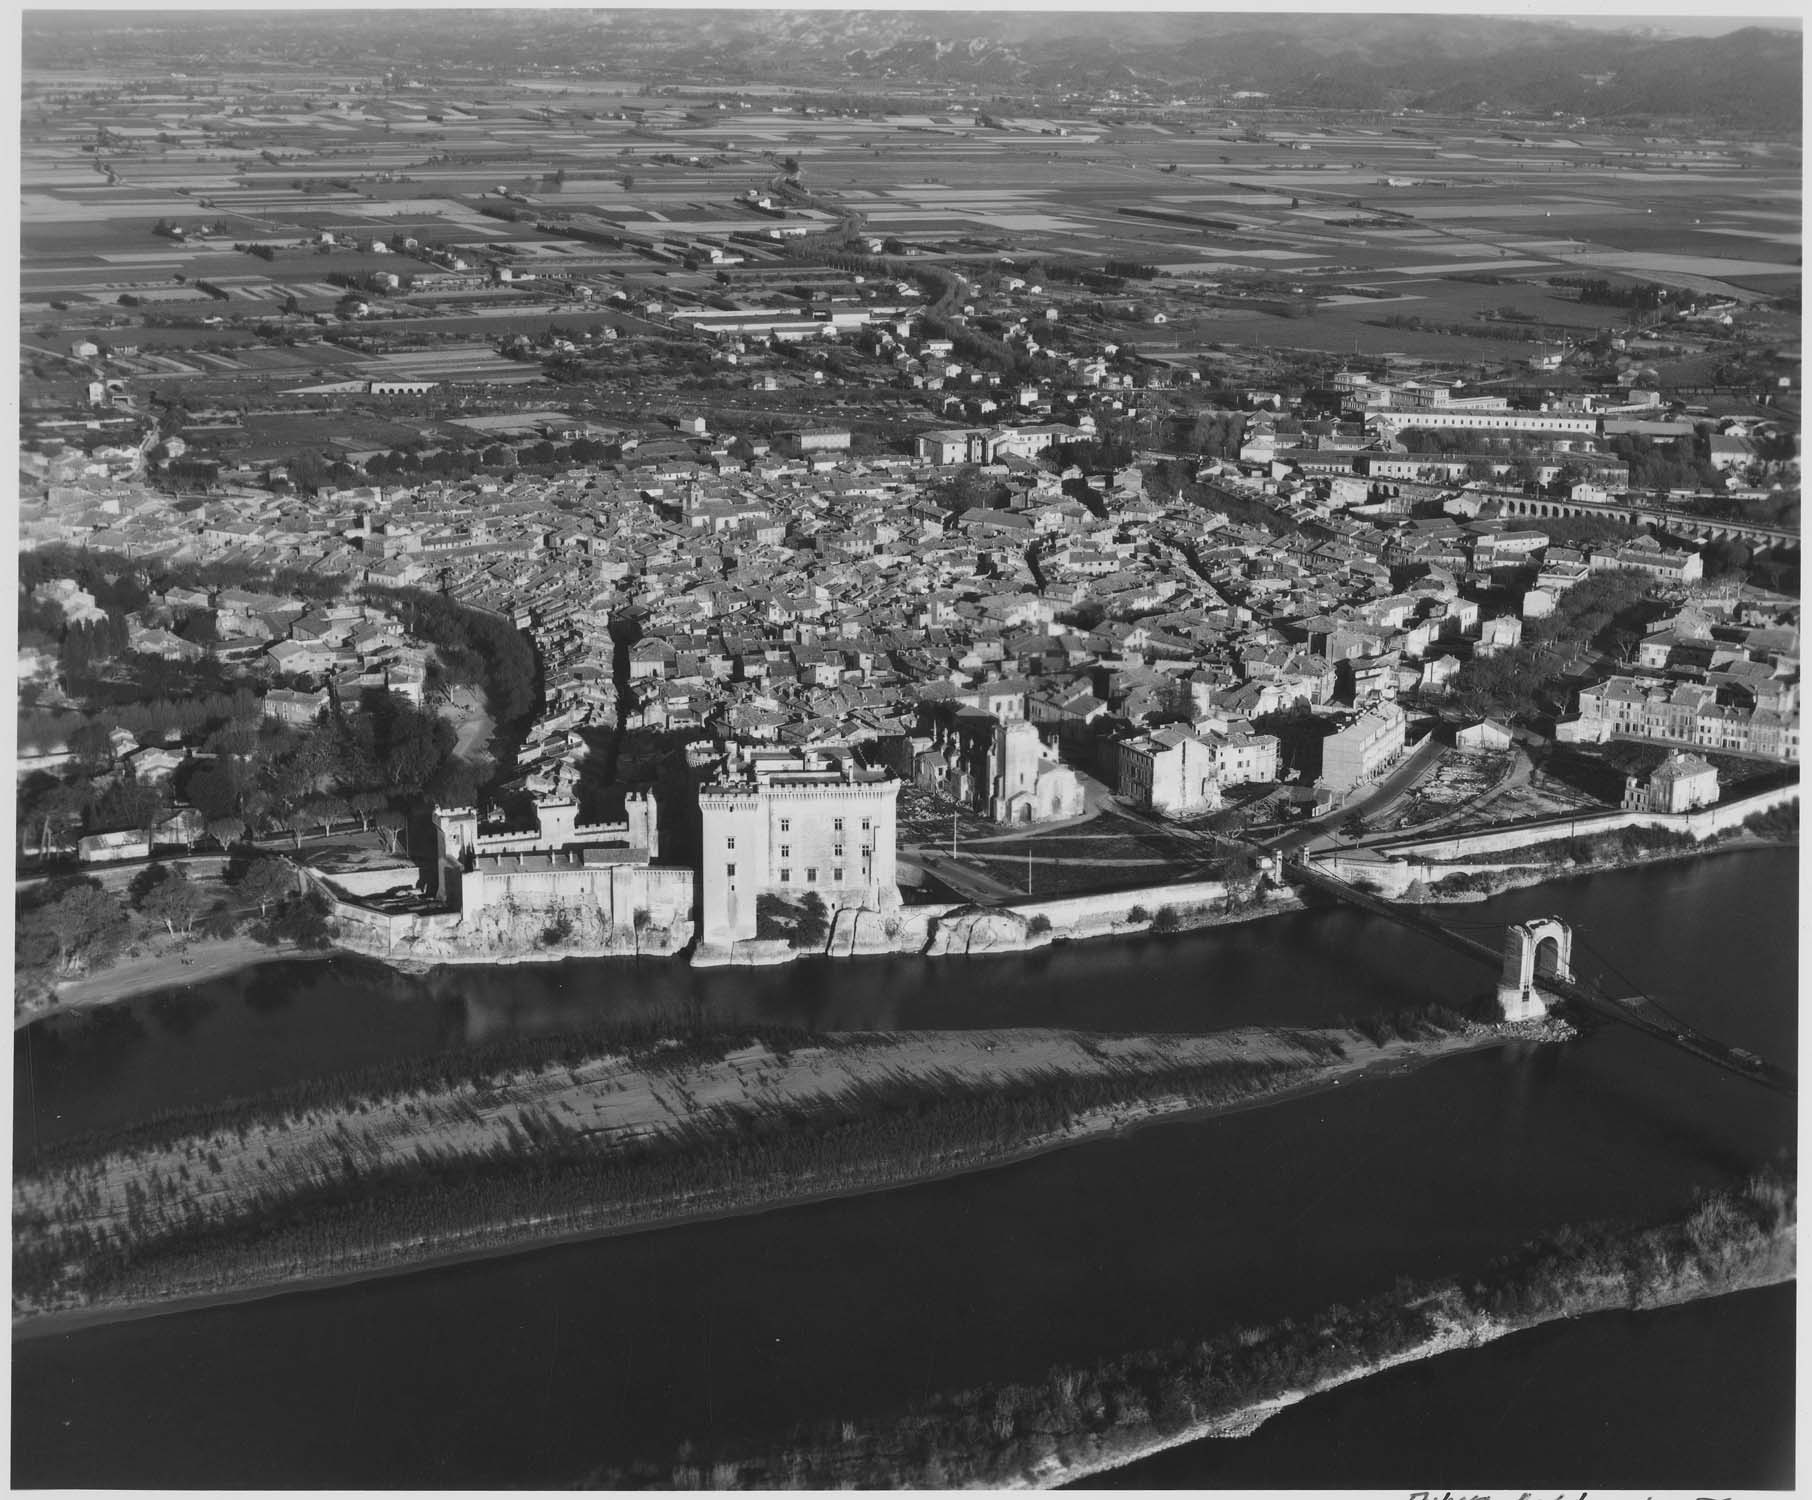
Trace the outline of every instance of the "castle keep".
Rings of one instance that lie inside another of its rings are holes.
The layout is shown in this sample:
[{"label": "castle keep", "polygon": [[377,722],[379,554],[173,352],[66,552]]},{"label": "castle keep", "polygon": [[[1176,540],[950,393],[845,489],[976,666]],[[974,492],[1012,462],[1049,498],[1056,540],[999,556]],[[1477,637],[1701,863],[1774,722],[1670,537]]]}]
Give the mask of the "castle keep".
[{"label": "castle keep", "polygon": [[900,782],[886,771],[866,768],[849,747],[744,750],[732,741],[719,774],[699,789],[702,841],[699,880],[701,943],[717,946],[757,936],[757,898],[768,893],[793,901],[816,892],[831,913],[844,908],[890,909],[900,904],[894,864],[896,803]]}]

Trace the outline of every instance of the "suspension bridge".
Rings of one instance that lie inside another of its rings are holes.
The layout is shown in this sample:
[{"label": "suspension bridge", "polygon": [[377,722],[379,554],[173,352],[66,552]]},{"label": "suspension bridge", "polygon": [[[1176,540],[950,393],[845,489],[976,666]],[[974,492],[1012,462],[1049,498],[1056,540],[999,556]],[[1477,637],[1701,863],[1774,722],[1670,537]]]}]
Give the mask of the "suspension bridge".
[{"label": "suspension bridge", "polygon": [[1288,879],[1410,929],[1499,971],[1498,999],[1506,1019],[1523,1019],[1543,1014],[1549,997],[1639,1032],[1781,1094],[1797,1094],[1797,1078],[1754,1054],[1711,1037],[1671,1013],[1614,969],[1602,955],[1591,949],[1593,957],[1632,993],[1614,998],[1600,984],[1583,984],[1573,973],[1572,950],[1578,934],[1556,918],[1539,918],[1509,926],[1498,948],[1432,918],[1418,908],[1389,901],[1336,877],[1299,855],[1285,866]]}]

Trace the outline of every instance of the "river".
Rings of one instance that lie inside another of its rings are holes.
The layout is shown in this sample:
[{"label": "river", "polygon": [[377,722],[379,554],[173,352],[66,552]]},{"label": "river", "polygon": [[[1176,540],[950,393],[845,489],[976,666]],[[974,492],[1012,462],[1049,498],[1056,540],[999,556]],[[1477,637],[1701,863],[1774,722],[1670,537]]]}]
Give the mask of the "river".
[{"label": "river", "polygon": [[[14,1482],[23,1486],[556,1486],[605,1463],[666,1459],[684,1441],[760,1444],[801,1419],[880,1412],[942,1388],[1037,1375],[1054,1362],[1092,1357],[1386,1291],[1396,1279],[1474,1268],[1545,1228],[1592,1217],[1667,1213],[1794,1144],[1793,1104],[1617,1027],[1561,1047],[1496,1050],[1241,1115],[1156,1126],[992,1171],[906,1189],[19,1342],[14,1351]],[[792,1022],[821,1028],[1053,1024],[1123,1031],[1320,1022],[1484,991],[1490,975],[1409,932],[1352,910],[1318,910],[1192,934],[975,960],[814,962],[785,971],[705,971],[649,962],[449,971],[417,981],[358,963],[292,964],[26,1029],[17,1052],[21,1141],[106,1125],[345,1064],[578,1025],[599,1009]],[[1774,1060],[1796,1056],[1797,853],[1779,849],[1593,876],[1447,911],[1477,925],[1552,911],[1576,925],[1584,968],[1597,951],[1691,1022]],[[1705,1486],[1741,1486],[1754,1469],[1720,1467],[1725,1447],[1783,1452],[1779,1379],[1756,1375],[1756,1397],[1706,1432],[1698,1470]],[[1742,1297],[1690,1309],[1677,1357],[1740,1388]],[[1364,1482],[1406,1487],[1478,1481],[1429,1472],[1455,1455],[1409,1420]],[[1542,1384],[1510,1373],[1490,1395],[1547,1474],[1579,1457],[1535,1417]],[[1255,1438],[1175,1450],[1156,1485],[1308,1483],[1220,1477],[1228,1453],[1265,1443]],[[1692,1383],[1646,1374],[1656,1431],[1690,1443]],[[1602,1349],[1609,1382],[1646,1373],[1641,1340]],[[1532,1357],[1559,1376],[1576,1350]],[[1319,1442],[1336,1452],[1340,1417]]]}]

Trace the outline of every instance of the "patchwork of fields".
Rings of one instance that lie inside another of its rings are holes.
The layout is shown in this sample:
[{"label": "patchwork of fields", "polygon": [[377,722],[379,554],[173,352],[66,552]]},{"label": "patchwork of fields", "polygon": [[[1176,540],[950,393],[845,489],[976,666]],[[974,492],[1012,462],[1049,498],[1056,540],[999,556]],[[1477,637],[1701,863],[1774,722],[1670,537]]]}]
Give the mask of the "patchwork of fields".
[{"label": "patchwork of fields", "polygon": [[[1565,128],[1506,131],[1474,119],[1352,120],[1179,108],[1131,119],[1088,112],[994,119],[940,98],[900,112],[806,111],[773,89],[661,99],[609,82],[541,89],[532,77],[410,94],[375,94],[361,77],[314,79],[310,94],[227,105],[260,85],[228,78],[205,94],[168,77],[136,79],[94,118],[30,105],[78,87],[72,75],[33,77],[21,142],[22,319],[28,346],[56,351],[89,334],[132,325],[140,355],[127,374],[220,395],[229,379],[277,394],[305,391],[318,368],[354,362],[362,377],[500,383],[535,377],[497,354],[499,340],[580,311],[572,282],[688,307],[786,264],[754,249],[778,221],[750,206],[795,167],[809,206],[795,192],[781,216],[799,232],[854,227],[927,260],[1146,264],[1159,272],[1139,347],[1179,358],[1235,345],[1466,361],[1516,359],[1520,324],[1572,340],[1624,323],[1623,309],[1578,303],[1549,284],[1556,278],[1612,275],[1751,303],[1797,284],[1799,152],[1783,143],[1688,142]],[[334,321],[347,285],[388,277],[382,340],[355,353],[265,347],[246,333],[276,320]],[[401,244],[434,246],[444,267],[528,267],[543,283],[456,285]],[[735,276],[644,248],[654,242],[731,246]],[[564,230],[580,222],[625,236],[615,244]]]}]

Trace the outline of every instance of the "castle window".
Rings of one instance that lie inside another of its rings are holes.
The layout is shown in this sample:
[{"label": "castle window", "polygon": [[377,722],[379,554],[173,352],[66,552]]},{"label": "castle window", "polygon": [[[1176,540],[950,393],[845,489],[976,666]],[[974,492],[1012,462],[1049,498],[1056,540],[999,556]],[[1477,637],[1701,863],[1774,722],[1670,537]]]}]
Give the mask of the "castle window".
[{"label": "castle window", "polygon": [[725,842],[725,849],[732,852],[735,848],[735,840],[734,836],[727,836]]},{"label": "castle window", "polygon": [[735,879],[737,867],[733,862],[726,865],[726,878]]},{"label": "castle window", "polygon": [[783,858],[790,858],[790,845],[784,844],[780,846],[780,856]]},{"label": "castle window", "polygon": [[779,870],[779,882],[782,884],[790,883],[791,872],[789,868],[783,867]]},{"label": "castle window", "polygon": [[840,865],[833,868],[833,883],[840,884],[844,881],[844,869]]},{"label": "castle window", "polygon": [[862,831],[869,831],[871,827],[871,820],[865,816],[861,821],[861,827]]},{"label": "castle window", "polygon": [[841,859],[844,854],[844,846],[842,842],[839,842],[834,845],[833,853],[836,858]]},{"label": "castle window", "polygon": [[841,832],[844,826],[844,820],[840,817],[833,819],[833,825],[834,831]]},{"label": "castle window", "polygon": [[809,866],[806,870],[806,877],[807,883],[816,883],[818,878],[818,868]]},{"label": "castle window", "polygon": [[780,831],[784,833],[790,832],[790,818],[781,818],[779,825]]}]

